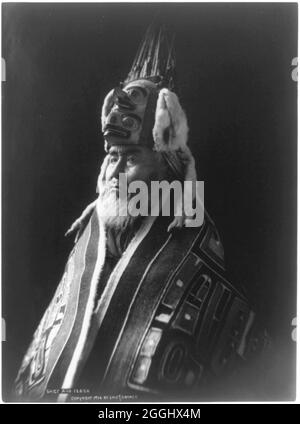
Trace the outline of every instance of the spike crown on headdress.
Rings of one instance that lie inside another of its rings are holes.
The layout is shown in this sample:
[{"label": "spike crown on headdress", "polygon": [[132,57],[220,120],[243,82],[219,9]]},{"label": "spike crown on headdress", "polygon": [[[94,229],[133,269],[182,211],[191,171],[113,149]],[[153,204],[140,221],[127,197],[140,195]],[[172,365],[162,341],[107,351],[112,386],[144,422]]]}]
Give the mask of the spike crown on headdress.
[{"label": "spike crown on headdress", "polygon": [[153,147],[153,141],[152,132],[155,122],[155,114],[159,91],[163,88],[173,89],[174,85],[175,62],[173,45],[174,37],[171,43],[164,27],[157,28],[153,24],[149,28],[139,48],[129,73],[124,82],[118,87],[111,91],[105,99],[102,116],[102,127],[105,140],[108,145],[119,144],[138,144]]},{"label": "spike crown on headdress", "polygon": [[127,84],[134,80],[145,79],[152,81],[160,88],[165,87],[170,89],[174,89],[175,60],[174,51],[174,35],[170,43],[165,26],[158,28],[151,24],[139,48],[129,73],[123,84]]},{"label": "spike crown on headdress", "polygon": [[104,135],[106,152],[113,145],[135,145],[146,146],[157,151],[161,151],[176,175],[185,177],[185,172],[176,152],[179,149],[189,150],[187,146],[188,128],[186,116],[174,91],[175,65],[174,46],[174,37],[170,40],[165,27],[157,27],[152,25],[148,30],[139,48],[128,76],[120,86],[110,91],[106,97],[102,109],[102,130]]}]

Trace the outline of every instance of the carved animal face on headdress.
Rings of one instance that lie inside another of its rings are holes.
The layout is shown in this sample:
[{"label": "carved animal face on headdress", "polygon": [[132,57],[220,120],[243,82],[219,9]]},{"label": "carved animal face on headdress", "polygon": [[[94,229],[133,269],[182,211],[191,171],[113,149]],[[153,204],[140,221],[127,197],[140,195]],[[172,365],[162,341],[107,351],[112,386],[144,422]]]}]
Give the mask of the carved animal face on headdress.
[{"label": "carved animal face on headdress", "polygon": [[157,86],[154,82],[144,79],[139,79],[128,84],[122,89],[118,87],[111,91],[107,96],[104,103],[102,113],[102,128],[105,140],[108,146],[119,144],[135,144],[144,145],[153,148],[152,131],[154,124],[156,106],[157,102],[158,92]]},{"label": "carved animal face on headdress", "polygon": [[144,79],[139,79],[129,83],[122,89],[118,87],[108,93],[105,99],[102,110],[102,130],[104,135],[106,150],[113,145],[127,144],[136,144],[149,147],[154,150],[161,151],[174,151],[180,148],[185,148],[187,142],[188,132],[188,128],[186,116],[179,102],[177,95],[165,87],[161,89],[154,82]]}]

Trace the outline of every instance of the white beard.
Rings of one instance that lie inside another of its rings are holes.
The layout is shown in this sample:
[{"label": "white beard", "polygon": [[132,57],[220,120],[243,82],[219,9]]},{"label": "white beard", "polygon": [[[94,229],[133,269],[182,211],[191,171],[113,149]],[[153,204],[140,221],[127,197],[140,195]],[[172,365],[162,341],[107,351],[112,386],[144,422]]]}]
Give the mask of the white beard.
[{"label": "white beard", "polygon": [[130,215],[127,209],[128,200],[120,200],[117,194],[117,191],[111,189],[110,185],[106,183],[102,182],[99,187],[99,196],[97,200],[96,206],[98,215],[102,220],[105,226],[119,231],[123,231],[132,226],[136,222],[139,217]]}]

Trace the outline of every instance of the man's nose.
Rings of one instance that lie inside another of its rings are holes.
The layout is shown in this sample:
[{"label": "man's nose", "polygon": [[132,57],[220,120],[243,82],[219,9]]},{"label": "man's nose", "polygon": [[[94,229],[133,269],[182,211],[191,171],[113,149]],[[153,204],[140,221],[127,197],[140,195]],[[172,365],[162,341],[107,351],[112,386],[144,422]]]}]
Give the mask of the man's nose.
[{"label": "man's nose", "polygon": [[125,167],[126,161],[123,159],[125,158],[119,158],[119,159],[114,165],[114,166],[111,171],[110,178],[111,179],[115,178],[118,179],[119,179],[119,175],[120,173],[124,173],[125,169]]}]

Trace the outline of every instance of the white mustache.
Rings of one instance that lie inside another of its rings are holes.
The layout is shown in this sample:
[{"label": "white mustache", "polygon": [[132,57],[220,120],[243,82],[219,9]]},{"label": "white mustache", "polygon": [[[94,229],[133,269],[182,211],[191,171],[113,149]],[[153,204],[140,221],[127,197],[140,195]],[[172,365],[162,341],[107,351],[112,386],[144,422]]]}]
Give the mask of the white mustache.
[{"label": "white mustache", "polygon": [[[116,190],[116,188],[119,192],[120,188],[120,185],[118,180],[108,183],[101,184],[99,188],[100,188],[100,192],[103,196],[104,195],[108,193]],[[126,192],[128,197],[131,197],[131,193],[129,196],[129,193],[127,191],[127,186],[126,188]]]},{"label": "white mustache", "polygon": [[106,183],[107,184],[101,184],[100,188],[100,192],[103,196],[104,195],[114,190],[115,189],[119,189],[119,185],[118,183],[114,183],[110,184]]},{"label": "white mustache", "polygon": [[113,183],[115,184],[111,184],[109,185],[109,189],[111,189],[118,188],[119,190],[119,183]]}]

